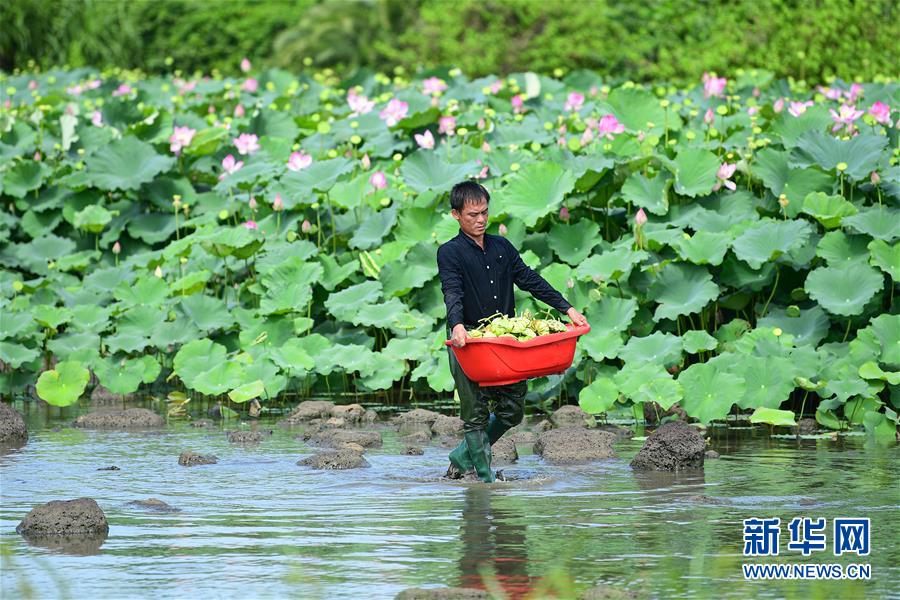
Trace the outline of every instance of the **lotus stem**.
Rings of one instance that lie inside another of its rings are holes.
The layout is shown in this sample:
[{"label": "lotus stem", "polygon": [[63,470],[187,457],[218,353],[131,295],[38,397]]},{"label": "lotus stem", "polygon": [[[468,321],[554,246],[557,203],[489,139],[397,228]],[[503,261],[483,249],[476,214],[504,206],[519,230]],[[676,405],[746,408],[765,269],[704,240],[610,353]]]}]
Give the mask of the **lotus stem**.
[{"label": "lotus stem", "polygon": [[768,306],[775,294],[777,287],[779,279],[780,274],[780,270],[776,265],[776,274],[775,279],[772,290],[766,302],[760,315],[761,317],[766,315]]},{"label": "lotus stem", "polygon": [[[805,390],[804,396],[802,401],[801,403],[801,407],[799,415],[799,418],[802,419],[804,414],[805,406],[806,401],[809,394],[809,390]],[[797,436],[799,437],[800,433],[799,422],[798,425]]]},{"label": "lotus stem", "polygon": [[849,334],[851,323],[851,318],[848,317],[847,326],[846,330],[841,343],[845,342]]}]

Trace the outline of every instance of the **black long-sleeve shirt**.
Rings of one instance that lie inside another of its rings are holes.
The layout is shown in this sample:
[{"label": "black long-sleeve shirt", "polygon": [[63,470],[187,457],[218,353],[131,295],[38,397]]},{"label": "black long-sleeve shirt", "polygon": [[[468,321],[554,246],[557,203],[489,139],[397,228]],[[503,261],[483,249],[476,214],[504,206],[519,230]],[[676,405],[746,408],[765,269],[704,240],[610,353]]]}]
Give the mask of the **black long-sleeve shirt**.
[{"label": "black long-sleeve shirt", "polygon": [[439,247],[437,253],[438,270],[447,311],[447,321],[450,329],[462,322],[467,329],[477,327],[479,320],[499,312],[512,317],[515,312],[515,301],[513,291],[513,284],[562,313],[566,312],[572,305],[541,276],[523,262],[516,248],[504,237],[484,233],[484,249],[460,230],[459,234]]}]

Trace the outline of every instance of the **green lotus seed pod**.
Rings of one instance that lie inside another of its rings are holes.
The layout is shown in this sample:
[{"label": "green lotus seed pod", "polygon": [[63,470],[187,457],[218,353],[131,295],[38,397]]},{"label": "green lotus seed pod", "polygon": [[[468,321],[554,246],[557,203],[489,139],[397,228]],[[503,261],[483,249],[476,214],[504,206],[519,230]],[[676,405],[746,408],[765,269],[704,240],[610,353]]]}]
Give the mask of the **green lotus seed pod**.
[{"label": "green lotus seed pod", "polygon": [[287,241],[290,242],[294,242],[297,238],[298,237],[296,232],[292,230],[287,232]]},{"label": "green lotus seed pod", "polygon": [[786,315],[790,317],[795,318],[799,317],[801,313],[800,308],[796,305],[791,305],[786,308]]}]

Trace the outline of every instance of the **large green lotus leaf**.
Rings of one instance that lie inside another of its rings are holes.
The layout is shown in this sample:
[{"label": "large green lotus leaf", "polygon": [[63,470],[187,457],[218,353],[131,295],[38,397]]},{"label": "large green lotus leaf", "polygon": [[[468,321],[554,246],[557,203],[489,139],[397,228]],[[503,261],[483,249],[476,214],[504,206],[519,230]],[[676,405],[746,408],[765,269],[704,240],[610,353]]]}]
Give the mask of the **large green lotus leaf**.
[{"label": "large green lotus leaf", "polygon": [[104,342],[110,352],[132,353],[140,351],[152,344],[152,340],[146,334],[131,332],[116,332],[115,334],[105,337]]},{"label": "large green lotus leaf", "polygon": [[243,364],[231,361],[214,365],[210,370],[198,374],[189,387],[203,394],[210,395],[216,395],[225,393],[230,390],[234,389],[242,384],[246,378]]},{"label": "large green lotus leaf", "polygon": [[702,230],[697,232],[692,236],[685,235],[673,243],[675,248],[681,258],[695,264],[704,264],[721,265],[733,237],[727,233],[716,233]]},{"label": "large green lotus leaf", "polygon": [[147,336],[159,326],[167,318],[167,312],[164,308],[144,305],[138,305],[120,314],[117,325],[117,331],[121,333],[132,333]]},{"label": "large green lotus leaf", "polygon": [[[264,347],[278,347],[282,345],[289,339],[295,337],[294,328],[294,318],[290,316],[280,316],[274,315],[264,319],[254,317],[245,319],[240,317],[240,313],[235,313],[240,328],[239,339],[241,348],[248,351],[253,350],[260,344]],[[247,314],[254,314],[250,310]]]},{"label": "large green lotus leaf", "polygon": [[170,352],[172,347],[186,343],[200,336],[200,331],[189,319],[180,315],[173,321],[167,321],[161,324],[156,330],[151,333],[151,342],[157,348],[164,351]]},{"label": "large green lotus leaf", "polygon": [[877,379],[885,381],[893,386],[900,385],[900,372],[886,372],[881,369],[876,362],[870,361],[861,365],[858,372],[860,377],[867,380],[872,379]]},{"label": "large green lotus leaf", "polygon": [[194,294],[180,299],[179,303],[183,312],[194,324],[200,330],[206,332],[230,328],[234,323],[234,319],[230,313],[225,302],[218,298],[201,294]]},{"label": "large green lotus leaf", "polygon": [[764,423],[776,426],[796,426],[794,411],[784,410],[777,410],[777,408],[767,407],[759,407],[750,415],[750,423]]},{"label": "large green lotus leaf", "polygon": [[695,363],[680,373],[678,381],[683,387],[684,396],[680,404],[689,416],[696,418],[704,423],[724,419],[730,411],[732,404],[741,400],[745,394],[745,382],[743,378],[724,370],[713,364],[707,363]]},{"label": "large green lotus leaf", "polygon": [[212,275],[209,270],[196,271],[183,276],[172,283],[170,287],[174,295],[179,295],[186,296],[202,292]]},{"label": "large green lotus leaf", "polygon": [[572,173],[555,163],[538,161],[526,165],[514,176],[506,187],[495,192],[492,202],[496,205],[496,212],[521,219],[528,227],[533,227],[541,217],[557,211],[564,197],[572,191],[576,180]]},{"label": "large green lotus leaf", "polygon": [[733,242],[732,247],[736,256],[747,263],[754,269],[758,269],[764,264],[788,252],[805,244],[812,232],[812,226],[806,221],[779,220],[765,219],[751,225]]},{"label": "large green lotus leaf", "polygon": [[435,276],[435,268],[437,247],[433,244],[423,243],[412,249],[403,260],[390,262],[382,269],[379,276],[383,286],[383,292],[385,296],[404,296],[414,289],[421,287]]},{"label": "large green lotus leaf", "polygon": [[638,310],[638,302],[632,298],[622,298],[611,296],[604,296],[595,304],[590,306],[588,310],[588,320],[593,332],[622,332],[627,331]]},{"label": "large green lotus leaf", "polygon": [[[609,95],[607,102],[613,110],[615,117],[630,130],[635,132],[642,131],[646,134],[660,135],[664,132],[666,124],[666,110],[660,106],[659,100],[650,93],[638,87],[625,88],[620,87],[613,90]],[[674,116],[670,116],[670,121],[675,121]]]},{"label": "large green lotus leaf", "polygon": [[314,196],[314,191],[327,192],[334,186],[338,178],[353,170],[353,162],[343,158],[333,159],[313,162],[309,167],[299,171],[289,171],[280,181],[281,195],[286,209],[291,209],[299,202],[304,202]]},{"label": "large green lotus leaf", "polygon": [[863,423],[868,434],[874,437],[883,444],[891,444],[896,440],[897,430],[896,419],[890,418],[881,412],[873,411],[864,412],[863,419]]},{"label": "large green lotus leaf", "polygon": [[711,275],[705,268],[679,264],[669,264],[662,271],[659,277],[653,284],[651,288],[651,295],[659,304],[652,318],[656,321],[663,319],[675,319],[679,316],[699,312],[710,302],[718,297],[720,289],[713,281]]},{"label": "large green lotus leaf", "polygon": [[214,256],[224,257],[233,255],[238,258],[247,258],[258,250],[262,244],[262,238],[260,233],[242,226],[222,228],[211,227],[195,233],[192,237],[195,242],[200,242],[204,249]]},{"label": "large green lotus leaf", "polygon": [[680,363],[682,356],[682,343],[680,337],[670,334],[657,331],[647,337],[631,337],[623,349],[618,352],[619,357],[627,363],[636,363],[647,362],[667,367]]},{"label": "large green lotus leaf", "polygon": [[114,297],[127,305],[139,305],[143,304],[153,306],[157,306],[161,304],[169,294],[169,287],[163,279],[152,276],[145,276],[132,283],[125,281],[120,282],[114,290]]},{"label": "large green lotus leaf", "polygon": [[429,352],[429,344],[426,340],[419,338],[392,338],[382,351],[383,354],[394,357],[398,360],[411,360],[418,361],[427,357]]},{"label": "large green lotus leaf", "polygon": [[668,161],[667,165],[673,172],[675,176],[675,191],[682,195],[693,197],[710,193],[716,181],[716,174],[720,165],[720,160],[710,151],[698,148],[684,148],[673,161]]},{"label": "large green lotus leaf", "polygon": [[866,303],[883,287],[883,276],[879,271],[867,266],[855,264],[832,267],[819,267],[808,274],[804,288],[808,294],[830,313],[845,316],[860,315]]},{"label": "large green lotus leaf", "polygon": [[701,351],[710,351],[716,349],[718,344],[718,340],[705,331],[701,330],[691,330],[686,332],[682,336],[682,340],[684,351],[690,354],[695,354]]},{"label": "large green lotus leaf", "polygon": [[570,225],[557,223],[551,229],[548,235],[548,242],[551,247],[561,259],[573,266],[577,266],[588,257],[591,251],[602,239],[599,235],[599,226],[592,221],[584,219]]},{"label": "large green lotus leaf", "polygon": [[788,399],[795,386],[794,379],[796,371],[791,362],[772,356],[765,357],[751,356],[742,357],[732,371],[744,378],[745,384],[745,392],[742,397],[732,399],[742,409],[763,407],[777,409],[782,403]]},{"label": "large green lotus leaf", "polygon": [[[362,172],[357,176],[350,179],[336,182],[329,192],[329,199],[335,205],[345,209],[353,209],[358,207],[364,203],[366,196],[373,191],[368,182],[370,174],[366,172]],[[293,208],[298,204],[311,204],[315,199],[311,197],[304,199],[298,199],[300,202],[294,202],[289,208]]]},{"label": "large green lotus leaf", "polygon": [[311,370],[315,367],[316,361],[311,357],[306,348],[307,344],[301,341],[303,338],[291,338],[284,343],[281,347],[272,351],[271,356],[273,361],[280,367],[289,371],[295,375]]},{"label": "large green lotus leaf", "polygon": [[263,382],[264,386],[264,390],[262,394],[267,399],[273,399],[287,387],[288,382],[288,378],[283,375],[279,374],[279,369],[272,361],[268,359],[268,353],[253,359],[252,363],[242,365],[242,376],[241,385],[253,382],[258,380]]},{"label": "large green lotus leaf", "polygon": [[194,382],[200,375],[209,371],[219,365],[226,364],[226,348],[205,338],[204,339],[194,340],[182,346],[173,359],[173,369],[180,379],[189,387],[194,389]]},{"label": "large green lotus leaf", "polygon": [[814,192],[807,195],[803,202],[802,212],[811,215],[817,220],[827,229],[834,229],[840,226],[842,219],[847,216],[856,215],[858,211],[855,206],[841,196],[832,195],[828,195],[822,192]]},{"label": "large green lotus leaf", "polygon": [[51,329],[56,329],[61,325],[71,320],[73,316],[71,309],[63,307],[58,307],[42,304],[32,308],[32,315],[34,319],[40,326]]},{"label": "large green lotus leaf", "polygon": [[799,310],[798,316],[790,316],[784,308],[771,307],[767,315],[758,320],[757,326],[764,328],[779,328],[784,332],[794,337],[794,344],[798,346],[803,345],[817,346],[827,335],[830,327],[830,321],[824,310],[819,306],[815,305],[805,310]]},{"label": "large green lotus leaf", "polygon": [[593,328],[581,338],[579,347],[585,350],[590,358],[598,362],[616,357],[624,345],[622,334],[616,331],[611,331]]},{"label": "large green lotus leaf", "polygon": [[48,261],[56,260],[73,252],[77,245],[70,239],[56,236],[51,233],[46,236],[34,239],[29,243],[22,245],[18,245],[15,253],[18,259],[27,265],[33,263],[45,266]]},{"label": "large green lotus leaf", "polygon": [[732,254],[728,254],[724,262],[720,276],[720,282],[737,290],[745,290],[753,292],[758,292],[768,285],[774,279],[775,267],[774,263],[765,263],[761,269],[754,269],[742,261],[738,259]]},{"label": "large green lotus leaf", "polygon": [[142,240],[148,244],[155,244],[169,239],[175,232],[175,218],[173,214],[155,213],[150,213],[146,214],[142,214],[130,220],[126,227],[129,235],[134,238]]},{"label": "large green lotus leaf", "polygon": [[640,250],[636,251],[626,245],[613,250],[593,255],[579,265],[576,271],[576,275],[578,279],[592,278],[599,281],[618,280],[627,280],[634,266],[649,256],[646,252]]},{"label": "large green lotus leaf", "polygon": [[315,362],[315,372],[326,375],[333,371],[327,358],[334,355],[332,343],[324,336],[313,333],[296,339],[298,340],[297,347],[307,353]]},{"label": "large green lotus leaf", "polygon": [[293,119],[289,113],[275,110],[264,109],[259,111],[249,123],[249,131],[260,137],[264,136],[286,138],[292,141],[297,137],[299,130]]},{"label": "large green lotus leaf", "polygon": [[636,392],[632,397],[633,401],[640,403],[655,403],[659,405],[662,410],[667,410],[682,400],[684,392],[681,383],[666,375],[661,375],[651,379],[640,385]]},{"label": "large green lotus leaf", "polygon": [[103,190],[136,190],[143,184],[152,181],[157,175],[170,169],[175,163],[175,158],[157,154],[151,145],[131,136],[126,136],[105,146],[86,159],[86,174],[94,186]]},{"label": "large green lotus leaf", "polygon": [[442,193],[450,190],[455,183],[465,180],[479,172],[481,168],[479,164],[474,161],[462,163],[451,163],[441,159],[435,152],[420,149],[404,159],[400,167],[400,174],[406,184],[413,190],[419,193],[430,191]]},{"label": "large green lotus leaf", "polygon": [[352,248],[364,249],[368,249],[380,243],[395,225],[397,218],[397,206],[395,205],[388,208],[378,211],[372,213],[362,221],[349,241],[348,246]]},{"label": "large green lotus leaf", "polygon": [[881,240],[874,240],[869,243],[867,248],[871,255],[870,263],[890,275],[895,286],[900,279],[900,243],[889,244]]},{"label": "large green lotus leaf", "polygon": [[22,230],[32,238],[36,238],[55,229],[62,219],[62,215],[60,211],[52,209],[41,212],[36,212],[30,208],[23,216],[20,223]]},{"label": "large green lotus leaf", "polygon": [[322,266],[315,262],[305,262],[296,257],[291,257],[266,273],[262,278],[262,284],[267,289],[260,301],[260,313],[265,314],[278,314],[295,311],[300,312],[306,310],[308,302],[312,299],[311,285],[319,281],[323,272]]},{"label": "large green lotus leaf", "polygon": [[325,306],[331,314],[341,320],[350,321],[358,310],[364,305],[373,303],[381,298],[382,284],[378,281],[366,281],[347,288],[338,292],[332,292],[325,302]]},{"label": "large green lotus leaf", "polygon": [[816,250],[816,255],[822,258],[831,266],[854,263],[865,263],[869,258],[869,253],[866,245],[868,240],[867,236],[857,235],[848,235],[841,231],[827,232],[819,241]]},{"label": "large green lotus leaf", "polygon": [[[40,352],[36,349],[32,349],[20,344],[4,341],[0,342],[0,359],[5,363],[14,369],[18,369],[23,364],[31,361],[40,356]],[[59,355],[54,351],[55,354]]]},{"label": "large green lotus leaf", "polygon": [[503,120],[498,123],[491,135],[490,141],[492,146],[500,147],[514,144],[521,146],[534,142],[545,144],[552,140],[551,134],[542,126],[542,122],[530,113],[520,122]]},{"label": "large green lotus leaf", "polygon": [[668,173],[662,171],[652,178],[648,178],[639,172],[635,172],[628,177],[622,187],[621,192],[622,196],[625,201],[646,209],[650,212],[657,215],[664,215],[669,211],[669,206],[667,190],[672,180]]},{"label": "large green lotus leaf", "polygon": [[370,390],[383,390],[391,388],[395,382],[401,379],[406,373],[408,369],[408,362],[396,359],[386,352],[373,353],[371,358],[372,366],[371,372],[367,375],[364,375],[359,381],[363,386]]},{"label": "large green lotus leaf", "polygon": [[101,384],[113,393],[128,394],[137,390],[143,380],[145,369],[144,363],[140,360],[107,357],[96,361],[93,366]]},{"label": "large green lotus leaf", "polygon": [[814,192],[826,192],[831,191],[834,180],[833,176],[816,168],[803,169],[791,168],[788,164],[789,153],[776,150],[772,148],[766,148],[758,153],[753,168],[753,174],[761,178],[768,189],[776,196],[783,194],[788,198],[789,204],[784,209],[787,216],[793,218],[798,215],[808,194]]},{"label": "large green lotus leaf", "polygon": [[619,396],[619,392],[613,380],[603,377],[597,377],[590,385],[583,387],[579,393],[579,398],[578,402],[581,409],[588,414],[598,414],[606,412],[613,407]]},{"label": "large green lotus leaf", "polygon": [[394,230],[394,240],[410,248],[418,243],[431,239],[435,228],[442,218],[440,213],[431,208],[408,207],[403,209],[399,216],[397,226]]},{"label": "large green lotus leaf", "polygon": [[370,326],[374,326],[380,328],[389,328],[395,324],[402,313],[406,310],[406,306],[397,297],[392,297],[388,301],[379,303],[370,304],[362,306],[356,314],[352,316],[350,322],[357,325]]},{"label": "large green lotus leaf", "polygon": [[42,162],[28,161],[19,161],[7,170],[2,179],[2,189],[4,194],[17,198],[24,198],[31,191],[40,188],[43,181],[49,170]]},{"label": "large green lotus leaf", "polygon": [[67,406],[76,402],[83,392],[90,378],[90,372],[79,361],[63,361],[58,363],[53,370],[44,371],[37,380],[36,390],[41,399],[54,406]]},{"label": "large green lotus leaf", "polygon": [[77,228],[85,230],[92,233],[99,233],[112,219],[112,215],[105,207],[98,205],[89,205],[75,214],[74,224]]},{"label": "large green lotus leaf", "polygon": [[318,257],[323,268],[323,273],[320,283],[327,291],[331,291],[359,269],[359,263],[355,260],[351,260],[344,264],[339,263],[329,254],[320,254]]},{"label": "large green lotus leaf", "polygon": [[845,227],[849,227],[861,233],[868,234],[874,238],[883,240],[887,242],[891,242],[900,237],[900,210],[886,206],[872,206],[863,209],[857,214],[843,219],[842,223]]},{"label": "large green lotus leaf", "polygon": [[832,119],[826,107],[820,104],[810,107],[797,118],[786,111],[781,114],[780,119],[772,125],[772,134],[781,137],[784,147],[789,148],[794,147],[801,136],[808,132],[817,132],[823,130],[826,125],[833,125]]},{"label": "large green lotus leaf", "polygon": [[880,344],[881,350],[880,361],[895,370],[900,369],[900,315],[894,315],[884,314],[872,319],[870,324],[870,328]]},{"label": "large green lotus leaf", "polygon": [[661,364],[654,362],[629,362],[616,372],[613,378],[621,394],[635,402],[638,402],[637,398],[640,393],[640,388],[647,383],[657,379],[672,379]]},{"label": "large green lotus leaf", "polygon": [[150,355],[145,355],[138,359],[142,366],[143,370],[142,379],[143,383],[150,384],[155,382],[161,372],[161,365],[155,357]]},{"label": "large green lotus leaf", "polygon": [[790,164],[802,168],[817,165],[829,171],[836,170],[838,165],[842,163],[847,165],[843,172],[852,180],[861,180],[868,177],[871,172],[877,170],[884,151],[888,144],[888,137],[869,134],[860,134],[846,141],[841,140],[820,131],[811,131],[800,135],[796,147],[792,150]]},{"label": "large green lotus leaf", "polygon": [[228,392],[229,399],[237,403],[243,403],[263,395],[265,391],[265,385],[263,381],[259,379],[253,381],[239,386]]}]

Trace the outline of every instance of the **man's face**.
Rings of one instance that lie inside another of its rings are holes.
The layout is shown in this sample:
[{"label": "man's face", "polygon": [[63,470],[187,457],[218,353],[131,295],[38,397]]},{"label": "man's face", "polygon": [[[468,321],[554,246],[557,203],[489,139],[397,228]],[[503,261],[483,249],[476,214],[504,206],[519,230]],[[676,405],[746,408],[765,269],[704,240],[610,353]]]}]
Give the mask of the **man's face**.
[{"label": "man's face", "polygon": [[471,237],[479,237],[484,234],[488,220],[488,203],[482,199],[479,203],[466,202],[460,211],[452,209],[450,214],[458,221],[463,232]]}]

